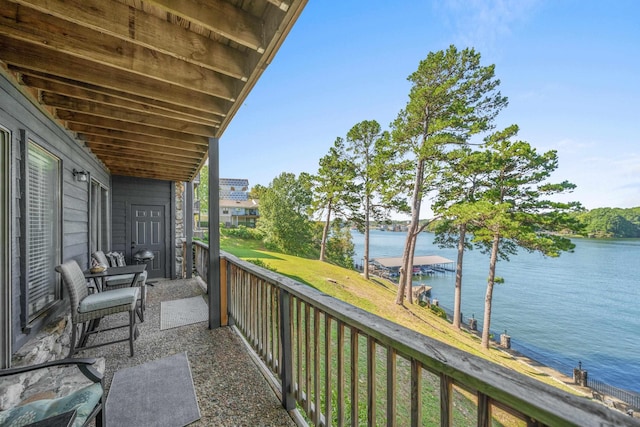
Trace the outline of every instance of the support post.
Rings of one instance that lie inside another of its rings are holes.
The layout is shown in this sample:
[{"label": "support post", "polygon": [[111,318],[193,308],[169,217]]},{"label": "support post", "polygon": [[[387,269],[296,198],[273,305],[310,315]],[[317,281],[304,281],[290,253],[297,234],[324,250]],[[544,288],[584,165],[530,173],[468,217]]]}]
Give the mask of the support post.
[{"label": "support post", "polygon": [[193,182],[185,182],[185,195],[183,205],[184,219],[183,217],[186,242],[186,250],[184,256],[183,262],[186,266],[186,278],[189,279],[192,277],[193,267]]},{"label": "support post", "polygon": [[[282,404],[285,409],[289,411],[295,409],[296,405],[293,393],[292,381],[293,375],[292,354],[291,323],[290,294],[281,288],[279,294],[280,316],[280,337],[282,345],[282,371],[281,375],[282,397]],[[316,411],[320,410],[316,407]]]},{"label": "support post", "polygon": [[209,304],[209,328],[214,329],[222,326],[221,317],[221,311],[222,305],[221,301],[220,260],[220,241],[219,218],[219,138],[209,138],[209,187],[208,191],[209,207],[209,221],[208,225],[209,239],[209,253],[207,281],[207,288]]}]

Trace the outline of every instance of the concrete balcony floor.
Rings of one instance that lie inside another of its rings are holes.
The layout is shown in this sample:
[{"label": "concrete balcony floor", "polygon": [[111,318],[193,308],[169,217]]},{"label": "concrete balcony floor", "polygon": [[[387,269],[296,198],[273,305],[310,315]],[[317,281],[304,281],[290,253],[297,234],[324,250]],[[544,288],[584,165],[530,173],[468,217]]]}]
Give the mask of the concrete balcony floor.
[{"label": "concrete balcony floor", "polygon": [[[210,331],[206,322],[160,331],[160,302],[203,295],[204,292],[195,279],[184,280],[158,280],[154,286],[147,286],[147,306],[144,323],[138,323],[140,334],[134,345],[135,355],[130,358],[128,342],[100,347],[79,352],[76,357],[105,357],[105,389],[108,390],[115,371],[174,354],[186,351],[191,367],[194,384],[202,418],[192,426],[250,426],[254,425],[295,426],[293,421],[252,359],[246,347],[233,328],[225,327]],[[125,338],[127,329],[106,332],[103,337],[92,338],[101,341],[108,338],[105,334],[117,334]],[[122,323],[128,318],[113,316],[102,325]]]}]

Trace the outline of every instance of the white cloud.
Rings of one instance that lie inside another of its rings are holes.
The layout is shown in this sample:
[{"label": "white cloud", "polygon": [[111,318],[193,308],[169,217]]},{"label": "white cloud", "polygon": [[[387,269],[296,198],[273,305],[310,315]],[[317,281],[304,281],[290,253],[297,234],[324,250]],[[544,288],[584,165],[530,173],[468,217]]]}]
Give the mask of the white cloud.
[{"label": "white cloud", "polygon": [[495,50],[498,40],[511,34],[511,29],[520,22],[525,20],[539,1],[535,0],[448,0],[440,4],[438,8],[446,15],[446,19],[451,25],[456,39],[465,46],[472,46],[480,51]]}]

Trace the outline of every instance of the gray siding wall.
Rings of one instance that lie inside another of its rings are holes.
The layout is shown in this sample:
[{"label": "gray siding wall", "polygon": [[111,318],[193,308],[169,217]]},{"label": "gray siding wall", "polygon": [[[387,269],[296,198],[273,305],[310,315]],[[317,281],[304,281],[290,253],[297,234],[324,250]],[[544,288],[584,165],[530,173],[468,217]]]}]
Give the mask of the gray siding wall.
[{"label": "gray siding wall", "polygon": [[[12,191],[11,236],[11,270],[13,351],[17,350],[52,317],[65,309],[65,304],[61,304],[47,317],[32,325],[32,329],[23,331],[21,324],[21,260],[20,255],[25,245],[19,231],[22,217],[20,196],[23,185],[23,178],[20,171],[21,161],[21,133],[56,156],[61,159],[62,184],[62,261],[76,259],[82,268],[88,267],[88,228],[88,196],[89,182],[75,182],[71,172],[74,168],[87,171],[95,178],[107,185],[110,181],[109,173],[88,149],[81,144],[29,101],[10,83],[3,71],[0,71],[0,125],[11,132],[11,181],[13,185]],[[4,283],[0,286],[10,286]]]},{"label": "gray siding wall", "polygon": [[131,243],[129,239],[131,223],[131,204],[146,205],[163,205],[169,207],[166,212],[165,255],[165,273],[164,277],[175,278],[175,268],[174,264],[175,254],[174,248],[172,243],[175,239],[173,225],[175,221],[174,216],[172,190],[174,183],[170,181],[166,181],[119,176],[113,175],[112,180],[112,250],[125,253],[127,263],[132,263]]}]

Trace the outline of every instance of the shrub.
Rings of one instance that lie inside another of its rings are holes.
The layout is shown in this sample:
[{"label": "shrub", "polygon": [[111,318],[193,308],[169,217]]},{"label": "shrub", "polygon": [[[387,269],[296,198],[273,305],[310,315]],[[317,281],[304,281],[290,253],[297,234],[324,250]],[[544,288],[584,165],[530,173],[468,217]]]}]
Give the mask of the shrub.
[{"label": "shrub", "polygon": [[260,240],[264,237],[262,232],[257,229],[253,228],[249,228],[241,225],[235,228],[220,228],[221,234],[226,236],[250,240]]},{"label": "shrub", "polygon": [[445,311],[440,307],[435,305],[431,305],[431,311],[439,317],[444,319],[446,320],[447,319],[447,315]]}]

